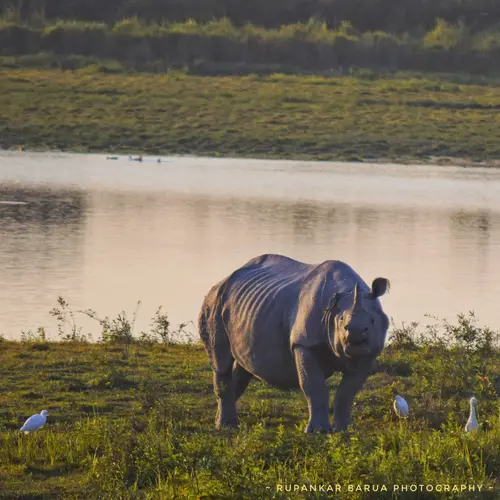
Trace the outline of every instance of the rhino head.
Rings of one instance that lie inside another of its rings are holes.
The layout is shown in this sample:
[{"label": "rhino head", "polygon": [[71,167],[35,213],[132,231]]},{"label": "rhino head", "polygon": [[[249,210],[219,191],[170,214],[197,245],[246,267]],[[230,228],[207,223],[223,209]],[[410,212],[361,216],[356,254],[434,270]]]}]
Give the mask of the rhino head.
[{"label": "rhino head", "polygon": [[336,355],[341,358],[355,359],[368,357],[375,358],[380,354],[383,348],[389,322],[387,317],[381,308],[378,298],[386,293],[390,286],[390,282],[385,278],[375,278],[372,284],[371,290],[367,291],[366,288],[357,284],[352,291],[336,293],[332,298],[325,312],[325,317],[330,345]]}]

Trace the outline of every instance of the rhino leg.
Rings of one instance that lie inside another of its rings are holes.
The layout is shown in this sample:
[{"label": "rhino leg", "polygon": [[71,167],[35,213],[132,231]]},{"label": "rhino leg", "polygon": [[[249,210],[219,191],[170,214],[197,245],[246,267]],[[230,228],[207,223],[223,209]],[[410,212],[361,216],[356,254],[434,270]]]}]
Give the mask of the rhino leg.
[{"label": "rhino leg", "polygon": [[241,396],[246,389],[253,375],[246,370],[236,361],[235,361],[233,365],[232,376],[234,385],[235,397],[236,402]]},{"label": "rhino leg", "polygon": [[218,371],[214,371],[214,389],[218,402],[218,408],[216,420],[216,427],[237,427],[238,423],[236,408],[236,402],[232,369],[232,367],[224,373]]},{"label": "rhino leg", "polygon": [[345,372],[337,389],[334,401],[334,423],[335,431],[341,431],[346,429],[351,423],[351,415],[353,402],[356,395],[361,389],[369,374],[367,371],[353,371],[351,372]]},{"label": "rhino leg", "polygon": [[214,333],[215,340],[213,348],[214,391],[218,402],[218,408],[216,420],[216,427],[237,427],[238,423],[236,409],[235,386],[235,382],[233,378],[233,368],[234,360],[226,333],[221,328],[217,328]]},{"label": "rhino leg", "polygon": [[199,331],[209,357],[213,372],[213,385],[218,404],[216,420],[216,427],[237,427],[237,422],[235,388],[233,377],[233,369],[234,359],[232,355],[229,341],[222,318],[218,310],[213,311],[209,305],[204,304],[199,317]]},{"label": "rhino leg", "polygon": [[329,396],[324,373],[313,351],[297,345],[294,349],[294,354],[300,386],[307,400],[309,411],[309,420],[305,430],[306,433],[318,431],[321,432],[332,432],[332,427],[329,422]]}]

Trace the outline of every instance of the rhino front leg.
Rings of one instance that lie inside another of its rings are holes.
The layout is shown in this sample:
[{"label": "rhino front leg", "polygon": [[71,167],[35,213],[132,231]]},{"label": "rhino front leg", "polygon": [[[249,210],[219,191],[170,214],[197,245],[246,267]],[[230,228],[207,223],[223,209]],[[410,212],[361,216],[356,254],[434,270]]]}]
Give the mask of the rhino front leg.
[{"label": "rhino front leg", "polygon": [[309,349],[300,346],[294,347],[294,355],[300,386],[307,400],[309,411],[309,421],[304,432],[332,432],[332,427],[329,422],[329,394],[327,389],[325,376],[313,352]]},{"label": "rhino front leg", "polygon": [[353,401],[356,395],[361,389],[369,375],[369,372],[363,371],[350,371],[344,373],[335,395],[334,402],[334,423],[335,431],[340,431],[344,430],[350,425]]}]

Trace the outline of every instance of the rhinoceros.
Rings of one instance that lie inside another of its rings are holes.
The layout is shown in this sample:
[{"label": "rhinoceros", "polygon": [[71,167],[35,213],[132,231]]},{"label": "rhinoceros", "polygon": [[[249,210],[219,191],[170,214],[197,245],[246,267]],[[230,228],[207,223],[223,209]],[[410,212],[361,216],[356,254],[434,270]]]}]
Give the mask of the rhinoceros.
[{"label": "rhinoceros", "polygon": [[[308,264],[280,255],[267,254],[252,259],[213,287],[206,296],[199,317],[199,332],[206,349],[214,376],[213,380],[214,390],[218,403],[216,427],[234,427],[238,425],[236,404],[253,376],[279,389],[301,388],[307,400],[310,417],[304,432],[328,432],[344,430],[350,425],[353,400],[370,374],[374,371],[376,359],[383,349],[389,321],[381,306],[379,299],[389,288],[390,284],[386,278],[374,278],[371,289],[350,266],[338,260],[329,260],[319,264]],[[326,381],[335,371],[343,374],[334,399],[334,426],[329,424],[329,396]]]}]

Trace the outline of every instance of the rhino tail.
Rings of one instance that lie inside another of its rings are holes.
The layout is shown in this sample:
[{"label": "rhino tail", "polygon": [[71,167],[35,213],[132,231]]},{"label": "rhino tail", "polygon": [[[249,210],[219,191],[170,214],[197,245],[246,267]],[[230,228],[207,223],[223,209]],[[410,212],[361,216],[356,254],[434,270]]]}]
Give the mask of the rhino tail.
[{"label": "rhino tail", "polygon": [[206,313],[206,307],[205,308],[204,306],[200,312],[198,319],[198,331],[201,339],[206,348],[207,346],[209,341],[208,334],[207,322]]}]

